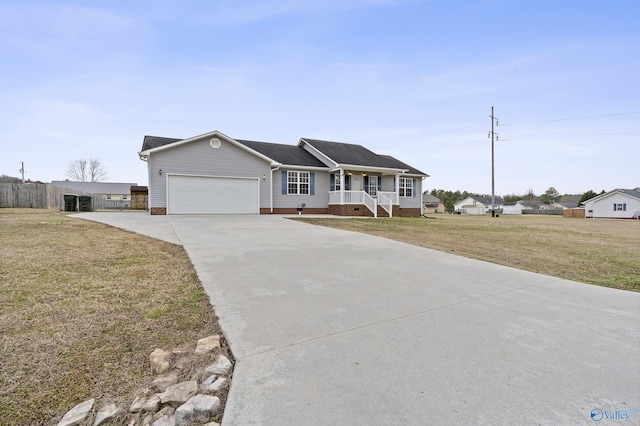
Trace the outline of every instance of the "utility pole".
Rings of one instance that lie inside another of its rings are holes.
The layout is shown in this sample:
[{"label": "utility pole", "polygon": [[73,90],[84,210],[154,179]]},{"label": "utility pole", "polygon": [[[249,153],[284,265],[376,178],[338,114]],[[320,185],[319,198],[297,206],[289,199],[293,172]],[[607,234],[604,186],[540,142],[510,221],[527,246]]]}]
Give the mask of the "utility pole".
[{"label": "utility pole", "polygon": [[25,181],[25,177],[24,162],[21,162],[21,167],[20,171],[22,178],[22,182],[24,185]]},{"label": "utility pole", "polygon": [[494,140],[498,140],[498,135],[494,131],[494,121],[496,126],[498,125],[498,121],[494,114],[494,108],[492,105],[491,110],[491,116],[490,114],[491,122],[491,130],[489,135],[491,139],[491,163],[492,185],[492,204],[491,209],[492,213],[492,217],[495,217],[495,185],[494,162]]}]

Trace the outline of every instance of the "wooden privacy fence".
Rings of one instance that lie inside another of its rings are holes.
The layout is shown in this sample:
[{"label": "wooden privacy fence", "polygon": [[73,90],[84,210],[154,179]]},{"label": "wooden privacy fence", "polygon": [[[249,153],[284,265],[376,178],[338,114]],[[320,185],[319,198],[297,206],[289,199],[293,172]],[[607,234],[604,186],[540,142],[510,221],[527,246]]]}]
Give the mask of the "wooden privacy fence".
[{"label": "wooden privacy fence", "polygon": [[[53,209],[59,209],[62,207],[61,202],[63,194],[72,192],[68,189],[59,187],[48,184],[40,184],[34,183],[22,184],[0,183],[0,208],[30,208]],[[81,195],[91,195],[80,191],[73,191],[74,194]]]}]

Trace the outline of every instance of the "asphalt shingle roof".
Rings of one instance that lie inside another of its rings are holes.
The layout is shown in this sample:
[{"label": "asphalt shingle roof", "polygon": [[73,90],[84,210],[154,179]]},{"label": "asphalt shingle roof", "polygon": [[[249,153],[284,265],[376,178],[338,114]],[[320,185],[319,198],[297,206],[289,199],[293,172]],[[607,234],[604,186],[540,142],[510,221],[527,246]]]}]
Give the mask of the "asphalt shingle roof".
[{"label": "asphalt shingle roof", "polygon": [[182,139],[170,138],[144,135],[144,139],[141,151],[144,151],[150,149],[156,148],[162,146],[179,141],[184,140]]},{"label": "asphalt shingle roof", "polygon": [[259,153],[264,155],[269,158],[283,164],[290,165],[304,166],[321,167],[327,167],[326,165],[301,147],[290,145],[262,142],[235,139],[236,141]]},{"label": "asphalt shingle roof", "polygon": [[[429,176],[428,175],[389,155],[379,155],[360,145],[304,138],[302,140],[315,148],[331,159],[339,164],[369,167],[377,167],[391,169],[401,169],[408,170],[410,174]],[[236,141],[265,156],[282,164],[291,165],[317,167],[328,167],[326,165],[300,146],[299,146],[235,139]],[[185,139],[170,138],[146,135],[143,140],[142,151],[156,148],[180,141]]]},{"label": "asphalt shingle roof", "polygon": [[341,164],[387,168],[405,168],[403,167],[398,167],[398,163],[392,161],[387,157],[379,155],[360,145],[312,139],[302,138],[302,140],[318,150],[335,162]]}]

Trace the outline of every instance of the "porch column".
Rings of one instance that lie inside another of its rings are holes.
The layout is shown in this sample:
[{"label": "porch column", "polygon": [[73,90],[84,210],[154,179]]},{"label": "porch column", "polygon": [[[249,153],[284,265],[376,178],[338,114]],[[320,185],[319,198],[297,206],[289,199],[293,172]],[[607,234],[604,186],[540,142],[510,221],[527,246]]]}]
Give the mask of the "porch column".
[{"label": "porch column", "polygon": [[344,205],[344,191],[345,185],[344,174],[344,170],[342,169],[339,170],[340,174],[340,205]]},{"label": "porch column", "polygon": [[400,203],[399,190],[399,184],[400,174],[396,174],[395,181],[395,187],[396,197],[398,201],[398,205]]}]

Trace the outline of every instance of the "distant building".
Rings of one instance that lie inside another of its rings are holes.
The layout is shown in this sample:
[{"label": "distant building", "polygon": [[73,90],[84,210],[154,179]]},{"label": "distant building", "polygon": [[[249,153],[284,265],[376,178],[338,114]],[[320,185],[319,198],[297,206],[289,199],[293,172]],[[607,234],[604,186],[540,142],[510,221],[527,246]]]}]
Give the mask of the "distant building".
[{"label": "distant building", "polygon": [[633,189],[615,189],[604,194],[599,195],[584,202],[585,206],[585,217],[590,218],[618,218],[637,219],[640,215],[640,187]]}]

